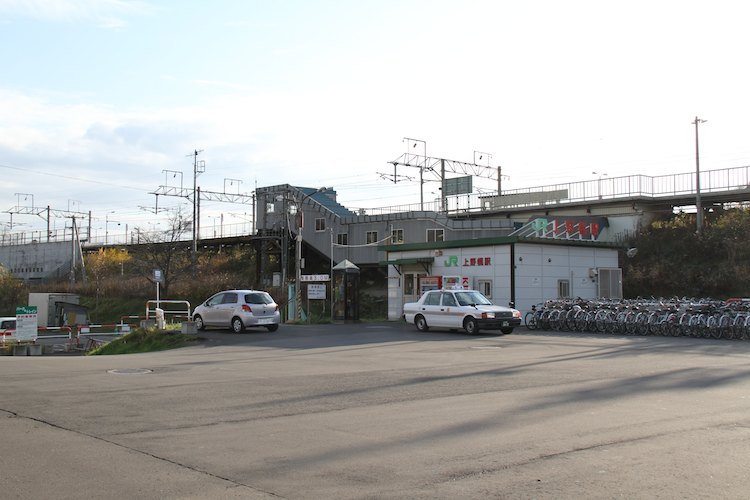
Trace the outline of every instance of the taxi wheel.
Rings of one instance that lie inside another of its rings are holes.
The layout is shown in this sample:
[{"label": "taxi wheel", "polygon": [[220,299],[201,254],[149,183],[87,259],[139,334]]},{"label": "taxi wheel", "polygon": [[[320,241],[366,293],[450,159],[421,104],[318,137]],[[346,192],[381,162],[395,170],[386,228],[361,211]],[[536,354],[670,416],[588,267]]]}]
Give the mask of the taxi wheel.
[{"label": "taxi wheel", "polygon": [[473,335],[479,333],[479,327],[476,319],[472,317],[469,317],[464,320],[464,329],[468,334]]},{"label": "taxi wheel", "polygon": [[415,318],[415,325],[418,330],[422,332],[425,332],[429,330],[426,320],[423,315],[417,315]]}]

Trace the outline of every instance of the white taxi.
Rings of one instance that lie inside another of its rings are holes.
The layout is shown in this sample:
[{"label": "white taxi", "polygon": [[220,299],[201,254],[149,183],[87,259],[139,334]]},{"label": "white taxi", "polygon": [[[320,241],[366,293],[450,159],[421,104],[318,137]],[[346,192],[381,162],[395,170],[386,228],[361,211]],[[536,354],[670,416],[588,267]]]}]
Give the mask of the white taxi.
[{"label": "white taxi", "polygon": [[458,290],[435,290],[425,292],[417,302],[408,303],[404,305],[404,318],[407,323],[413,323],[419,331],[426,331],[431,328],[463,329],[470,334],[475,334],[482,330],[499,330],[504,334],[510,334],[516,326],[521,325],[521,314],[517,309],[495,305],[480,292],[476,290],[456,289]]}]

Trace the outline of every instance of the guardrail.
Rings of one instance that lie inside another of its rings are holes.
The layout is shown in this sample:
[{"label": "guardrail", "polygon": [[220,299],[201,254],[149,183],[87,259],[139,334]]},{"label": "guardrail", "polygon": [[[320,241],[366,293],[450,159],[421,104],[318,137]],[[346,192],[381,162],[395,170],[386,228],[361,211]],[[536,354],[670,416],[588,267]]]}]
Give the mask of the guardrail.
[{"label": "guardrail", "polygon": [[[61,327],[37,327],[37,337],[46,338],[64,338],[69,340],[69,343],[73,338],[73,328],[66,326]],[[13,344],[18,343],[18,341],[13,334],[2,336],[2,344]],[[39,335],[39,332],[65,332],[58,334],[53,333],[51,334]]]},{"label": "guardrail", "polygon": [[[175,318],[179,317],[183,317],[190,319],[192,315],[191,307],[189,301],[181,300],[148,300],[146,303],[146,319],[156,318],[156,308],[162,309],[165,315],[170,314],[174,315]],[[172,305],[182,305],[187,306],[183,309],[165,309],[159,306],[163,304]],[[153,309],[149,306],[154,305]]]},{"label": "guardrail", "polygon": [[[67,339],[69,343],[73,343],[78,344],[77,338],[96,335],[119,335],[128,333],[138,325],[122,322],[111,324],[96,324],[55,327],[37,327],[37,339]],[[2,343],[19,343],[13,334],[0,336]],[[91,330],[108,329],[108,331],[93,331]]]}]

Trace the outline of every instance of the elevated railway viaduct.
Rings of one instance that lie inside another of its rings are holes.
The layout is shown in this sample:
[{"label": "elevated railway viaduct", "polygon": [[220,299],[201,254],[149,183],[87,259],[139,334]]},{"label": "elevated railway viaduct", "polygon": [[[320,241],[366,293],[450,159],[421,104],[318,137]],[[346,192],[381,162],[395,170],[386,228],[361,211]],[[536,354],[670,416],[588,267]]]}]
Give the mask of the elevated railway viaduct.
[{"label": "elevated railway viaduct", "polygon": [[[744,204],[750,202],[750,167],[701,171],[701,191],[697,194],[695,173],[655,176],[633,175],[510,190],[499,193],[463,195],[421,204],[368,209],[347,209],[336,202],[335,190],[322,191],[287,185],[258,188],[255,198],[257,218],[253,234],[248,230],[198,238],[198,248],[215,248],[250,244],[260,257],[256,262],[258,275],[267,277],[281,268],[291,270],[297,263],[290,257],[298,230],[302,232],[305,253],[321,262],[348,259],[358,265],[377,266],[379,259],[377,245],[368,244],[370,235],[377,234],[379,240],[391,236],[392,227],[403,228],[404,243],[425,241],[425,228],[443,229],[446,240],[509,235],[534,219],[606,217],[608,229],[600,235],[599,240],[616,241],[657,217],[668,214],[679,208],[693,211],[699,194],[704,210],[728,204]],[[99,238],[88,235],[77,244],[68,236],[51,242],[25,232],[0,234],[0,264],[16,276],[29,282],[67,277],[79,254],[105,247],[136,247],[144,243],[135,239]],[[290,222],[290,205],[300,211],[309,223],[302,229]],[[183,239],[169,244],[191,246],[192,240],[187,233]],[[317,220],[322,220],[323,231],[314,225]],[[279,210],[267,210],[276,202]]]}]

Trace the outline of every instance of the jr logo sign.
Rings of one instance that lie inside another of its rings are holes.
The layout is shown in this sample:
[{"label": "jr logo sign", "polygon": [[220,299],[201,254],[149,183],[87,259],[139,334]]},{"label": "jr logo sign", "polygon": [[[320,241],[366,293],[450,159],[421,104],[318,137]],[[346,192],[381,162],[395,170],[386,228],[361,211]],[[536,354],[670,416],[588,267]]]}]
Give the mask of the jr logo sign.
[{"label": "jr logo sign", "polygon": [[445,260],[444,265],[447,267],[456,267],[459,265],[458,262],[458,256],[448,256],[448,260]]}]

